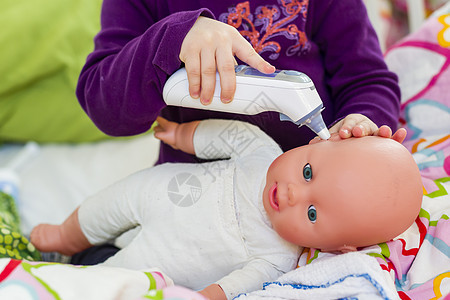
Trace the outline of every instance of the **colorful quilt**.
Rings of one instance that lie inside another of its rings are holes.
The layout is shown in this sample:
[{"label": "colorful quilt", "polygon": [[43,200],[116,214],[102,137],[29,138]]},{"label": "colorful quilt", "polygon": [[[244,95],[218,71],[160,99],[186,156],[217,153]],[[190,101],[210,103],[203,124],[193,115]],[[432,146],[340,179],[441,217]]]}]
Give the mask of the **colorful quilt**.
[{"label": "colorful quilt", "polygon": [[450,139],[450,2],[431,16],[419,31],[398,43],[387,52],[386,59],[390,67],[398,74],[402,93],[402,124],[408,131],[408,137],[405,146],[412,152],[421,172],[424,186],[424,195],[422,209],[415,225],[397,239],[380,247],[376,256],[383,270],[390,273],[401,299],[439,299],[450,293]]}]

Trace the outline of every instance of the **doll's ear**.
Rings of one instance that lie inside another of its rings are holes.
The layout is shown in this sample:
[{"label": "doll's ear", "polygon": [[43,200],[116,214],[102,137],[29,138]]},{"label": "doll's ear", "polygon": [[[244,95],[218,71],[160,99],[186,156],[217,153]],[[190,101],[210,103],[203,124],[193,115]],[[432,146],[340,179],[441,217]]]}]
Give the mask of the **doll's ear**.
[{"label": "doll's ear", "polygon": [[353,246],[345,245],[342,246],[337,249],[337,250],[342,253],[346,253],[353,252],[357,251],[357,248]]}]

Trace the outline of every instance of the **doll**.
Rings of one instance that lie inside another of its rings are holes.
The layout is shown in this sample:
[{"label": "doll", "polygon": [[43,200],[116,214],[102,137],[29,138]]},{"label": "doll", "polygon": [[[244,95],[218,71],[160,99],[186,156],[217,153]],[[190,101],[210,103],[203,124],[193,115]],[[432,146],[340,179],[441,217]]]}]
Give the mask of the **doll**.
[{"label": "doll", "polygon": [[196,164],[168,163],[140,171],[109,187],[84,201],[62,225],[40,224],[31,232],[31,241],[40,251],[57,251],[66,255],[71,255],[96,244],[102,244],[135,227],[140,228],[132,241],[103,264],[138,269],[157,267],[174,280],[175,284],[191,288],[212,299],[230,299],[241,293],[261,288],[263,282],[270,281],[295,268],[302,247],[313,247],[323,251],[342,252],[354,251],[358,248],[387,241],[395,237],[411,226],[420,211],[422,196],[422,184],[418,168],[409,152],[395,140],[373,136],[344,139],[335,134],[331,139],[296,148],[283,153],[278,145],[259,128],[244,122],[227,120],[207,120],[178,124],[159,117],[154,136],[173,147],[210,161]]}]

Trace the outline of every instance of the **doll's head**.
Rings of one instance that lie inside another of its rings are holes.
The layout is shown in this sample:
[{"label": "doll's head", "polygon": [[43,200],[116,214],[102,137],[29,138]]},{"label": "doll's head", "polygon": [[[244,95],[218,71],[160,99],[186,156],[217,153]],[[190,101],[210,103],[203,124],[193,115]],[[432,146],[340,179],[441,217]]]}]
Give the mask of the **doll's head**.
[{"label": "doll's head", "polygon": [[391,139],[369,136],[370,137],[330,140],[296,148],[284,153],[273,162],[268,170],[263,198],[264,207],[274,228],[282,238],[297,245],[320,249],[324,251],[351,251],[357,248],[376,244],[387,241],[397,236],[413,224],[420,210],[422,198],[422,183],[418,168],[410,153],[399,143]]}]

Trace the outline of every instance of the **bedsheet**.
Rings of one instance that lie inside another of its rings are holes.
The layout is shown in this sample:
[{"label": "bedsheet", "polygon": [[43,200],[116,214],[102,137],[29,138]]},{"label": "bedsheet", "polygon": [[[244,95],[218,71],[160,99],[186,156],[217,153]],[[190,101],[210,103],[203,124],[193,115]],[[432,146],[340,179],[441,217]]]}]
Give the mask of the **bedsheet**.
[{"label": "bedsheet", "polygon": [[[298,268],[284,275],[274,282],[268,282],[261,290],[239,296],[239,299],[333,299],[337,297],[347,299],[444,299],[450,292],[450,94],[450,2],[432,15],[419,30],[399,42],[386,52],[386,60],[390,68],[398,74],[402,94],[401,125],[409,131],[404,144],[413,154],[422,175],[424,192],[422,209],[414,224],[405,232],[389,242],[362,249],[355,253],[340,255],[320,252],[316,249],[305,249],[299,260]],[[164,287],[151,285],[156,280],[145,271],[133,271],[108,267],[80,267],[65,265],[0,259],[0,298],[45,299],[168,299],[174,295],[170,291],[178,291],[180,297],[201,297],[196,293],[168,284]],[[340,291],[339,295],[332,292],[337,286]],[[332,266],[333,273],[324,272]],[[104,184],[103,182],[91,190]]]}]

